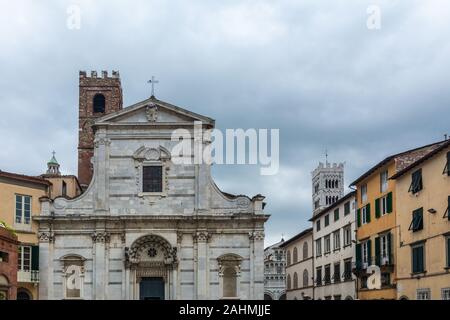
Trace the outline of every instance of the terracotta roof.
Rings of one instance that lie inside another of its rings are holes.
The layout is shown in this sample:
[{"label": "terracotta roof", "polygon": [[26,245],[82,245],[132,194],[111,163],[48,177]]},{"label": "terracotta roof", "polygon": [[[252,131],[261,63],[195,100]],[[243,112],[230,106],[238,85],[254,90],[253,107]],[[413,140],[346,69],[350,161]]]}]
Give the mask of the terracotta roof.
[{"label": "terracotta roof", "polygon": [[[392,160],[394,160],[397,158],[419,150],[431,147],[438,147],[442,144],[446,142],[446,140],[442,141],[419,147],[405,151],[386,157],[386,158],[374,166],[350,184],[350,186],[354,186],[369,176],[378,169],[386,164]],[[401,168],[399,169],[401,170],[405,167]]]},{"label": "terracotta roof", "polygon": [[282,248],[286,246],[290,243],[307,235],[310,233],[312,233],[313,229],[311,228],[309,228],[304,230],[298,234],[287,240],[278,247]]},{"label": "terracotta roof", "polygon": [[403,175],[412,169],[425,161],[429,159],[438,153],[449,147],[450,147],[450,139],[444,143],[437,148],[427,154],[409,165],[392,176],[390,179],[396,179]]},{"label": "terracotta roof", "polygon": [[343,202],[347,200],[352,196],[356,195],[356,191],[351,191],[345,195],[337,201],[331,205],[325,208],[318,213],[314,215],[313,216],[313,217],[309,219],[309,221],[313,221],[321,216],[335,208]]},{"label": "terracotta roof", "polygon": [[52,184],[48,181],[40,177],[38,177],[26,175],[14,173],[2,171],[0,169],[0,177],[2,177],[15,180],[24,181],[37,184],[49,186]]}]

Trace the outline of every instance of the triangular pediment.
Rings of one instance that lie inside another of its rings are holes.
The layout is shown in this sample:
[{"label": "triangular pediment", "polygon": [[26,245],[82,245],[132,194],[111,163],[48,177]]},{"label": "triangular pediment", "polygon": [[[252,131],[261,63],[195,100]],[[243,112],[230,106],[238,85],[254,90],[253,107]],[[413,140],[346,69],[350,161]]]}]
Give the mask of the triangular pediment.
[{"label": "triangular pediment", "polygon": [[159,100],[155,98],[150,98],[125,108],[117,112],[109,114],[97,119],[94,123],[98,125],[103,124],[143,124],[147,123],[152,124],[163,124],[192,123],[195,121],[200,121],[205,124],[214,125],[214,120],[208,117],[200,115],[190,111]]}]

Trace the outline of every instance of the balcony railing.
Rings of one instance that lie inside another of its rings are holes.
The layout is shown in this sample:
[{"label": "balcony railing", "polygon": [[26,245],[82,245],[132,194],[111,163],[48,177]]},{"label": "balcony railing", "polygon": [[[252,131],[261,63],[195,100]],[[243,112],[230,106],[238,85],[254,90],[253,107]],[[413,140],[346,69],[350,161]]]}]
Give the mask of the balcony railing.
[{"label": "balcony railing", "polygon": [[381,255],[379,256],[375,256],[371,258],[370,262],[366,262],[360,261],[352,262],[352,269],[358,271],[364,270],[368,268],[371,265],[376,265],[382,268],[385,267],[389,267],[394,265],[394,260],[393,255]]},{"label": "balcony railing", "polygon": [[39,283],[39,271],[35,270],[19,270],[17,274],[17,280],[18,282],[27,283]]}]

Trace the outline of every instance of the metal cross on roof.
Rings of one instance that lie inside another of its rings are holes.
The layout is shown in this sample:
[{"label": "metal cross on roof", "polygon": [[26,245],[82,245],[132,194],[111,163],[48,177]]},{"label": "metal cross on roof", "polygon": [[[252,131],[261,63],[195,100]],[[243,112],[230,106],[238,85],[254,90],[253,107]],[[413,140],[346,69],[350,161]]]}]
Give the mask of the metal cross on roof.
[{"label": "metal cross on roof", "polygon": [[156,97],[154,95],[154,85],[160,82],[158,81],[160,80],[156,80],[154,76],[152,76],[151,80],[148,80],[148,83],[151,83],[151,96],[152,98]]}]

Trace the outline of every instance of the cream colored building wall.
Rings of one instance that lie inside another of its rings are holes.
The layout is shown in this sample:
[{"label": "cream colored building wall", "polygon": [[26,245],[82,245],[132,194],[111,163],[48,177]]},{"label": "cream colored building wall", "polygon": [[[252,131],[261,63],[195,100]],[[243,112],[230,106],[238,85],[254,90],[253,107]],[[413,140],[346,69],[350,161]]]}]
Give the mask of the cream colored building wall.
[{"label": "cream colored building wall", "polygon": [[[450,274],[446,266],[446,237],[450,232],[450,222],[447,218],[443,218],[444,213],[447,209],[450,192],[450,177],[442,173],[447,160],[446,155],[450,148],[447,148],[397,179],[397,218],[400,234],[400,245],[397,252],[398,265],[397,272],[398,281],[397,292],[398,298],[405,297],[409,299],[416,299],[417,289],[430,289],[432,299],[441,299],[441,288],[450,288]],[[411,244],[425,239],[425,274],[421,274],[420,278],[412,275],[412,263]],[[422,169],[423,189],[413,196],[408,190],[411,183],[411,173],[420,168]],[[411,223],[413,210],[423,207],[423,229],[415,232],[407,230]],[[437,213],[429,213],[428,209],[434,209]]]},{"label": "cream colored building wall", "polygon": [[[289,274],[291,280],[291,289],[286,289],[286,296],[287,300],[302,300],[306,297],[313,298],[313,261],[312,232],[292,242],[285,246],[286,254],[289,250],[291,257],[291,264],[286,266],[286,282]],[[304,270],[308,270],[308,285],[303,287],[303,274]],[[306,259],[303,259],[303,246],[306,241],[308,248],[308,254]],[[298,260],[295,264],[293,261],[293,251],[296,246],[298,254]],[[298,288],[294,288],[294,274],[297,273],[298,279]]]},{"label": "cream colored building wall", "polygon": [[[324,276],[324,265],[331,264],[331,277],[334,273],[334,264],[340,263],[341,275],[344,271],[344,260],[351,258],[354,263],[355,243],[351,242],[350,245],[344,246],[344,228],[350,226],[351,232],[351,239],[355,241],[355,197],[352,196],[336,207],[334,207],[324,214],[313,221],[313,244],[316,245],[316,240],[321,241],[322,251],[322,255],[318,255],[314,250],[314,274],[316,271],[317,267],[322,267],[322,276]],[[348,281],[343,281],[326,285],[316,286],[315,291],[315,299],[325,299],[326,296],[332,296],[341,295],[342,300],[348,297],[356,300],[356,295],[355,284],[356,278],[352,273],[352,280]],[[334,250],[334,232],[339,231],[340,237],[340,245],[338,250]],[[330,236],[331,248],[331,252],[325,253],[324,237]],[[344,207],[346,202],[350,202],[350,213],[344,216]],[[339,220],[334,221],[334,210],[339,208]],[[329,214],[329,225],[325,227],[325,216]],[[321,228],[317,232],[317,222],[319,219]]]},{"label": "cream colored building wall", "polygon": [[67,188],[67,197],[72,198],[73,198],[77,196],[81,193],[81,191],[78,186],[77,179],[73,176],[61,176],[57,177],[46,177],[44,178],[52,183],[51,190],[51,198],[55,198],[62,195],[62,188],[63,180],[66,184]]}]

